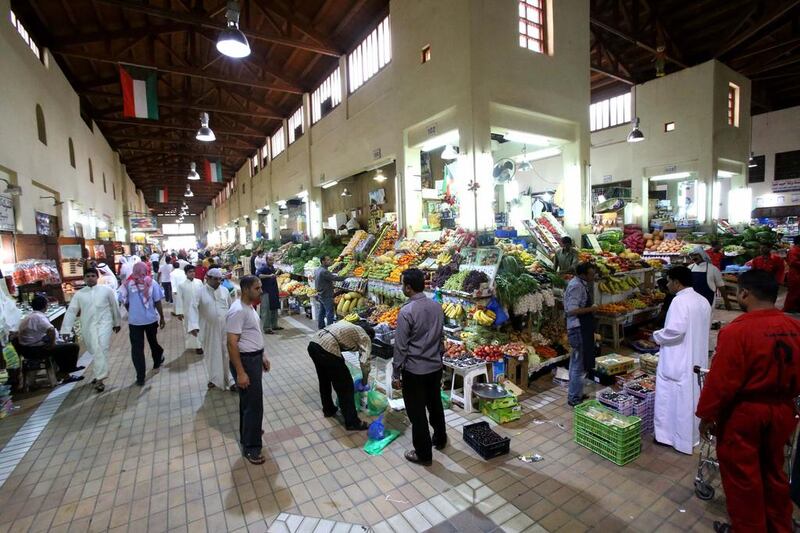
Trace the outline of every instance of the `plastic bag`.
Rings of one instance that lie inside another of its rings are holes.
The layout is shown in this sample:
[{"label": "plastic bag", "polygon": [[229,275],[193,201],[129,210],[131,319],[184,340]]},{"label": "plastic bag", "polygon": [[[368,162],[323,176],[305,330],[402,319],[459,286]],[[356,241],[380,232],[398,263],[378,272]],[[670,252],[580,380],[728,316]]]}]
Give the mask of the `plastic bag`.
[{"label": "plastic bag", "polygon": [[488,304],[486,308],[494,312],[496,316],[495,321],[493,325],[498,326],[502,325],[509,320],[508,314],[504,308],[496,298],[492,297]]},{"label": "plastic bag", "polygon": [[447,409],[451,408],[452,404],[451,399],[449,394],[444,391],[440,391],[440,393],[443,409]]},{"label": "plastic bag", "polygon": [[385,447],[389,445],[393,441],[400,435],[399,431],[391,429],[386,429],[384,438],[380,440],[367,440],[364,446],[364,451],[370,455],[381,455]]},{"label": "plastic bag", "polygon": [[382,415],[370,424],[368,431],[368,438],[371,440],[382,440],[385,436],[385,427],[382,421],[384,415]]},{"label": "plastic bag", "polygon": [[7,343],[3,348],[3,356],[5,363],[7,369],[16,369],[20,368],[20,359],[18,354],[15,348],[11,343]]},{"label": "plastic bag", "polygon": [[367,394],[367,411],[370,416],[377,416],[382,414],[387,408],[389,404],[388,399],[385,395],[375,390],[370,390]]}]

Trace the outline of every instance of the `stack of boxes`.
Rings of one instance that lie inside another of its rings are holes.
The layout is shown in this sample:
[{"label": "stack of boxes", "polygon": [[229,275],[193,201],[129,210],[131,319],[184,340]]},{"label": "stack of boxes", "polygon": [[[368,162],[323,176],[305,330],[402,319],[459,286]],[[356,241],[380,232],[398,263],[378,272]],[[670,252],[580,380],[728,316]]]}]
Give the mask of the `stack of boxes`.
[{"label": "stack of boxes", "polygon": [[640,417],[642,421],[641,429],[643,434],[654,433],[654,415],[655,393],[655,379],[646,377],[625,383],[623,387],[624,392],[631,396],[635,397],[637,401],[634,407],[634,415]]},{"label": "stack of boxes", "polygon": [[521,409],[517,397],[510,395],[509,396],[492,400],[480,399],[479,406],[481,413],[492,419],[499,424],[507,423],[521,418]]}]

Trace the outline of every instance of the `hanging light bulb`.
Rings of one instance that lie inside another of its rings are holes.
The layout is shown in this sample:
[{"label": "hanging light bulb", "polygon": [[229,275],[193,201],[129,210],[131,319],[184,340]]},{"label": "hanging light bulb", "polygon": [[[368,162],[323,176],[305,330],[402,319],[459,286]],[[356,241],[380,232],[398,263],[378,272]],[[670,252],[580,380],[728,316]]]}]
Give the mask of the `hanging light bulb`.
[{"label": "hanging light bulb", "polygon": [[194,195],[190,187],[190,184],[187,183],[187,187],[185,192],[184,195],[186,197],[193,197]]},{"label": "hanging light bulb", "polygon": [[187,176],[188,181],[189,180],[194,180],[192,181],[200,180],[200,177],[196,170],[196,163],[191,161],[190,166],[190,171]]},{"label": "hanging light bulb", "polygon": [[378,182],[380,183],[384,182],[388,179],[383,173],[382,169],[378,169],[373,179]]},{"label": "hanging light bulb", "polygon": [[639,127],[640,121],[639,117],[636,117],[634,123],[633,127],[627,138],[627,143],[634,143],[644,141],[645,137],[643,133]]},{"label": "hanging light bulb", "polygon": [[754,168],[758,166],[754,159],[754,152],[751,151],[750,156],[748,162],[748,167],[750,168]]},{"label": "hanging light bulb", "polygon": [[518,171],[531,171],[533,167],[527,158],[527,152],[526,145],[523,145],[522,156],[522,161],[518,167]]},{"label": "hanging light bulb", "polygon": [[201,126],[196,135],[196,139],[199,141],[208,142],[215,141],[216,139],[215,135],[209,126],[209,116],[207,112],[201,112],[200,116]]},{"label": "hanging light bulb", "polygon": [[444,160],[453,160],[457,158],[459,152],[457,148],[452,145],[447,145],[440,156]]},{"label": "hanging light bulb", "polygon": [[343,197],[351,197],[352,195],[349,190],[348,188],[344,188],[340,196]]},{"label": "hanging light bulb", "polygon": [[239,24],[240,8],[237,0],[229,0],[226,11],[227,27],[219,35],[216,45],[217,50],[221,53],[229,57],[236,58],[242,58],[248,56],[251,52],[247,37],[239,30]]}]

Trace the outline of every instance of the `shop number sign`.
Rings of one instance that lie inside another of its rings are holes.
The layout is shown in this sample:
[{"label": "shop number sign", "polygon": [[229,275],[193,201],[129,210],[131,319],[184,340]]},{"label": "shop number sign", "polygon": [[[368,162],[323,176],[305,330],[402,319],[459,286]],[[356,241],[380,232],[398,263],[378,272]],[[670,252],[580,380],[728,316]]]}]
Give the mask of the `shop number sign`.
[{"label": "shop number sign", "polygon": [[13,200],[12,196],[4,195],[0,195],[0,231],[15,231],[15,224]]}]

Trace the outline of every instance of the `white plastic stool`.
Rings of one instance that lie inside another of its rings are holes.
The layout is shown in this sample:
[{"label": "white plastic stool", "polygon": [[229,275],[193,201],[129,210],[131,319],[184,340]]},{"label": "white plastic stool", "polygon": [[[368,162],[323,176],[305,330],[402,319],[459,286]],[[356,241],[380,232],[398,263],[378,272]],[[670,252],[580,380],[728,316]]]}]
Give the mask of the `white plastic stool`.
[{"label": "white plastic stool", "polygon": [[387,398],[391,399],[393,391],[392,385],[393,367],[393,358],[384,359],[379,357],[375,357],[376,367],[380,365],[380,361],[383,361],[385,365],[384,370],[384,380],[382,381],[378,379],[377,373],[376,372],[375,388],[383,391]]},{"label": "white plastic stool", "polygon": [[[463,403],[465,413],[473,413],[472,398],[472,386],[477,377],[484,376],[486,382],[489,381],[486,365],[482,365],[466,369],[452,367],[453,371],[450,394],[451,400]],[[463,377],[463,396],[455,394],[455,379],[458,374]]]}]

